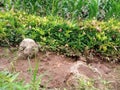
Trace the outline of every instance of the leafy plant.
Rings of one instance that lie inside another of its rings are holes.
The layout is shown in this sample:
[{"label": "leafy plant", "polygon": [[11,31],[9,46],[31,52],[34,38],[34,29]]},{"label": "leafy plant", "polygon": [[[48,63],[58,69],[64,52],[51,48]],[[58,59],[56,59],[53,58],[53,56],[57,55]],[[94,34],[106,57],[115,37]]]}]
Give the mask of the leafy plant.
[{"label": "leafy plant", "polygon": [[[20,12],[14,13],[16,12],[9,11],[11,12],[5,12],[0,14],[0,20],[2,21],[1,28],[0,32],[1,36],[0,42],[2,46],[8,45],[9,42],[11,46],[12,45],[16,45],[19,44],[22,39],[25,38],[31,38],[33,39],[41,45],[41,48],[46,50],[46,49],[50,50],[55,51],[69,55],[78,55],[86,51],[86,47],[89,53],[90,53],[92,49],[94,53],[100,53],[108,57],[108,56],[111,57],[111,55],[119,60],[119,56],[120,50],[119,51],[120,40],[120,36],[119,32],[120,28],[119,29],[120,23],[119,21],[114,19],[110,19],[107,21],[87,20],[80,22],[77,23],[73,21],[65,20],[63,18],[55,16],[53,17],[54,16],[41,17]],[[6,41],[7,39],[8,43]],[[8,23],[7,25],[5,24]]]},{"label": "leafy plant", "polygon": [[3,90],[30,90],[28,89],[29,85],[24,85],[24,82],[20,81],[17,81],[17,77],[19,74],[18,73],[12,74],[8,72],[4,71],[0,71],[0,89]]}]

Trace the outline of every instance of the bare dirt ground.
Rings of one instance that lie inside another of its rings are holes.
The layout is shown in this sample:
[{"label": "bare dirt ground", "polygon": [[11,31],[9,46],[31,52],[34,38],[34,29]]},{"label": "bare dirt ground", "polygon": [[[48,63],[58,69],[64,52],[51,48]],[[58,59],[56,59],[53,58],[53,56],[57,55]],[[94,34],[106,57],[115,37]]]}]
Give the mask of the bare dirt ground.
[{"label": "bare dirt ground", "polygon": [[[45,53],[41,52],[39,52],[38,57],[37,55],[36,59],[31,59],[29,65],[28,60],[16,60],[14,63],[15,58],[17,54],[16,52],[10,52],[8,49],[4,48],[0,48],[0,71],[4,70],[8,70],[12,72],[14,71],[20,73],[18,78],[21,79],[25,80],[26,83],[28,83],[31,81],[32,75],[30,72],[30,64],[31,64],[33,71],[36,65],[36,61],[39,65],[37,75],[43,75],[41,85],[39,86],[44,87],[45,87],[48,89],[55,90],[52,88],[62,88],[59,90],[63,90],[63,88],[69,88],[68,90],[75,90],[74,88],[70,89],[70,87],[76,86],[74,80],[72,80],[71,75],[72,74],[78,75],[75,73],[83,73],[79,75],[83,75],[86,77],[92,78],[91,77],[95,79],[96,78],[98,74],[103,75],[101,76],[110,82],[114,82],[111,84],[112,86],[111,90],[120,90],[120,64],[102,63],[99,62],[95,63],[95,62],[88,65],[84,62],[83,62],[85,58],[83,57],[79,58],[77,61],[73,58],[69,58],[64,56],[65,55],[57,55],[56,53],[50,52]],[[96,74],[92,69],[91,69],[87,67],[93,67],[98,70]],[[101,85],[96,84],[96,87],[101,87]],[[78,70],[77,72],[76,68],[77,66],[80,66],[77,68]],[[99,58],[95,58],[93,59],[98,59],[99,61]],[[103,90],[105,89],[101,89],[99,90]]]}]

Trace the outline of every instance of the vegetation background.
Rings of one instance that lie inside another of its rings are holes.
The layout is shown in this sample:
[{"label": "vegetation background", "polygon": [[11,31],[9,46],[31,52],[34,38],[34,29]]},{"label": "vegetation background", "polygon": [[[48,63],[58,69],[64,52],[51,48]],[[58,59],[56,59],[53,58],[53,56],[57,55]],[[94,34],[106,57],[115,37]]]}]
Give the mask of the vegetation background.
[{"label": "vegetation background", "polygon": [[[19,44],[23,38],[31,38],[33,39],[40,44],[42,48],[41,49],[42,51],[47,50],[49,50],[57,52],[62,53],[68,56],[78,56],[82,54],[84,55],[88,55],[92,54],[94,55],[99,54],[106,58],[107,60],[111,61],[115,60],[116,61],[120,61],[120,7],[120,0],[0,0],[0,46],[15,46]],[[6,79],[3,81],[0,80],[0,85],[4,87],[3,83]],[[5,74],[0,74],[1,75],[7,75]],[[10,81],[11,83],[14,79]],[[9,85],[5,87],[10,87]]]},{"label": "vegetation background", "polygon": [[53,15],[54,16],[60,16],[64,18],[75,20],[76,19],[81,19],[85,18],[90,19],[95,18],[100,20],[103,19],[108,19],[112,17],[119,19],[120,11],[119,12],[120,4],[119,6],[120,1],[118,0],[84,0],[86,1],[80,0],[3,0],[0,2],[4,3],[5,7],[5,9],[9,11],[9,10],[13,8],[17,10],[24,11],[25,11],[30,14],[33,14],[43,16]]}]

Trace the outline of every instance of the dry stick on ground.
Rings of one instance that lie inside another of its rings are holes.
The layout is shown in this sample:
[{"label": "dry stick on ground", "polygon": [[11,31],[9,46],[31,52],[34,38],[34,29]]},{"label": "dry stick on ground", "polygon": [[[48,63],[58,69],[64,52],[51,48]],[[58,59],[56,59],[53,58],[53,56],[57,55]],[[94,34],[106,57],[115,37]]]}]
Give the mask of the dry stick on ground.
[{"label": "dry stick on ground", "polygon": [[12,52],[10,43],[9,42],[6,38],[5,41],[8,45],[9,48],[7,48],[11,51],[9,52]]},{"label": "dry stick on ground", "polygon": [[[16,71],[15,65],[17,58],[16,56],[10,64],[11,66],[11,71],[14,72]],[[12,52],[14,51],[11,49],[12,47],[7,39],[5,39],[6,44],[7,43],[9,51]]]},{"label": "dry stick on ground", "polygon": [[88,64],[92,61],[87,57],[89,56],[89,52],[88,48],[85,48],[84,55],[85,55],[86,63]]},{"label": "dry stick on ground", "polygon": [[12,46],[10,44],[8,39],[3,40],[7,43],[9,51],[12,52],[13,52],[17,49],[16,48],[12,48]]}]

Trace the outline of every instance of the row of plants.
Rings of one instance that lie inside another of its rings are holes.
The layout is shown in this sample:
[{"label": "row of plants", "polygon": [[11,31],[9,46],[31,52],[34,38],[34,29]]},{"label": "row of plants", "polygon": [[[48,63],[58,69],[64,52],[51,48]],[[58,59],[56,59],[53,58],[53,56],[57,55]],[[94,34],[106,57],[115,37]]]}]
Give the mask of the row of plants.
[{"label": "row of plants", "polygon": [[60,16],[64,18],[77,20],[83,18],[81,19],[88,18],[96,18],[100,20],[107,19],[111,18],[109,17],[119,18],[120,14],[120,9],[119,11],[120,5],[120,1],[118,0],[3,0],[1,1],[4,5],[5,10],[9,10],[8,11],[12,9],[18,10],[25,11],[29,13],[30,13],[42,16],[51,15],[56,15]]},{"label": "row of plants", "polygon": [[93,52],[97,52],[105,55],[108,56],[114,57],[115,55],[119,60],[120,48],[120,23],[119,21],[114,19],[110,19],[107,21],[100,21],[102,22],[95,20],[88,20],[82,21],[77,23],[72,21],[66,20],[60,17],[51,16],[45,17],[41,17],[33,15],[27,14],[24,12],[18,12],[16,13],[12,11],[8,11],[10,12],[0,12],[0,46],[14,46],[19,45],[19,44],[23,38],[31,38],[33,39],[41,45],[42,49],[46,50],[47,49],[54,51],[65,53],[69,55],[78,55],[79,53],[83,53],[87,51],[88,53]]}]

